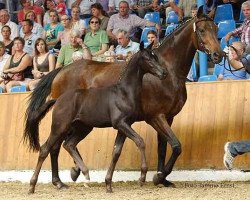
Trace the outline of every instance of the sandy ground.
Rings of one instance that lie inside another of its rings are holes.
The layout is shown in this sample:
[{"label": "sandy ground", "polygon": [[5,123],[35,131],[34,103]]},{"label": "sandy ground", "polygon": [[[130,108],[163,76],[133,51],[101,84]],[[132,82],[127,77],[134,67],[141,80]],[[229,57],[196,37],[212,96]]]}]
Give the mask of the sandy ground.
[{"label": "sandy ground", "polygon": [[250,199],[250,182],[175,182],[176,188],[155,187],[151,182],[146,183],[142,188],[135,182],[119,182],[113,183],[113,193],[109,194],[105,192],[105,185],[102,183],[91,183],[89,188],[85,188],[82,183],[69,183],[69,189],[60,190],[56,189],[52,184],[46,184],[38,183],[36,189],[35,194],[30,195],[26,194],[30,185],[19,182],[0,182],[0,199],[7,200],[11,199],[20,200],[46,200],[50,199],[61,200],[74,200],[79,199],[94,200],[104,200],[108,199],[115,200],[120,199],[125,200],[129,199],[158,200],[163,199],[172,200],[180,200],[187,199],[192,200],[196,199],[209,200],[221,200],[238,199],[242,200],[246,199]]}]

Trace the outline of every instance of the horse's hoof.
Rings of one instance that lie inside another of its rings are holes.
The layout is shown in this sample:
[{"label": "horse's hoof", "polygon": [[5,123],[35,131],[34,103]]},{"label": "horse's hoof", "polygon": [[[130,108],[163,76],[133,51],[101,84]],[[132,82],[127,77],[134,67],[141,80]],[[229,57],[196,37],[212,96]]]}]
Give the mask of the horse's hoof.
[{"label": "horse's hoof", "polygon": [[142,187],[145,183],[145,179],[147,178],[140,178],[138,182],[140,183],[138,184]]},{"label": "horse's hoof", "polygon": [[113,191],[111,187],[107,187],[106,189],[106,193],[113,193]]},{"label": "horse's hoof", "polygon": [[80,174],[80,170],[75,168],[76,167],[72,167],[70,172],[71,176],[71,179],[75,182],[79,176]]},{"label": "horse's hoof", "polygon": [[58,182],[56,183],[53,184],[60,190],[67,189],[69,188],[69,186],[61,182]]}]

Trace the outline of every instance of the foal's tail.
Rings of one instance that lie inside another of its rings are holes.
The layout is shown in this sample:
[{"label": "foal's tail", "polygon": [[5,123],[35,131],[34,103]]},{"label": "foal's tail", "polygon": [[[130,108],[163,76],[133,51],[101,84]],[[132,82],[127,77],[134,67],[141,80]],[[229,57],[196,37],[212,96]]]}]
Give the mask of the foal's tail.
[{"label": "foal's tail", "polygon": [[39,126],[40,122],[44,117],[53,105],[55,104],[56,100],[57,99],[53,99],[48,101],[44,104],[37,110],[31,113],[26,120],[26,125],[23,137],[24,141],[27,142],[29,141],[29,148],[34,151],[38,151],[40,149],[39,138]]},{"label": "foal's tail", "polygon": [[51,86],[53,81],[56,76],[60,71],[63,68],[58,68],[49,73],[40,80],[37,85],[33,92],[32,92],[30,96],[28,105],[25,116],[25,123],[24,140],[27,140],[29,137],[30,145],[30,149],[37,150],[39,150],[39,142],[38,135],[32,135],[32,129],[33,125],[31,124],[34,119],[34,116],[37,116],[37,112],[39,112],[39,108],[41,108],[46,101],[46,99],[49,95],[51,91]]}]

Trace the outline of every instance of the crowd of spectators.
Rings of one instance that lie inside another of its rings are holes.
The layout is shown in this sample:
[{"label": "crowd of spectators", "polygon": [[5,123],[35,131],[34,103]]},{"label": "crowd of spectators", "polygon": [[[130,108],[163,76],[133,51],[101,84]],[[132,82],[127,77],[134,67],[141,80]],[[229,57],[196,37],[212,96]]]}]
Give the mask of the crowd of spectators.
[{"label": "crowd of spectators", "polygon": [[[139,50],[140,30],[148,26],[156,28],[150,31],[147,33],[148,43],[154,42],[153,48],[159,47],[159,41],[162,29],[161,24],[145,20],[144,17],[147,12],[159,11],[164,23],[168,12],[174,10],[177,14],[180,21],[194,16],[192,9],[195,7],[197,12],[196,0],[179,0],[179,5],[172,0],[167,1],[155,0],[93,0],[89,1],[79,0],[13,0],[6,10],[6,1],[0,1],[0,64],[0,72],[6,74],[0,79],[1,87],[8,92],[12,86],[19,85],[25,85],[28,90],[33,90],[36,85],[42,76],[51,71],[57,67],[64,67],[80,58],[91,59],[98,61],[115,62],[127,61],[131,56]],[[208,10],[214,6],[221,3],[225,3],[226,0],[220,1],[211,1],[207,0]],[[18,10],[16,21],[11,21],[14,8]],[[243,10],[247,19],[244,23],[248,26],[249,12]],[[241,32],[238,29],[228,35],[228,39],[231,35]],[[15,74],[19,74],[22,77],[15,79]],[[237,4],[238,0],[230,2]]]}]

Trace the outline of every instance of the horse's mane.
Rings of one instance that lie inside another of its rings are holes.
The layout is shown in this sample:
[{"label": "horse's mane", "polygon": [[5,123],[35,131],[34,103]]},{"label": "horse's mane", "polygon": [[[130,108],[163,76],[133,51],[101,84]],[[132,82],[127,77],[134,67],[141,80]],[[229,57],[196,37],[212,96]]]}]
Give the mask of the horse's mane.
[{"label": "horse's mane", "polygon": [[171,39],[172,39],[172,38],[176,32],[180,30],[182,28],[189,22],[193,20],[195,18],[190,18],[192,19],[189,19],[179,24],[178,25],[178,26],[174,28],[174,29],[169,35],[165,36],[163,40],[161,40],[160,45],[159,44],[158,48],[162,46],[164,43],[165,45],[165,42]]}]

